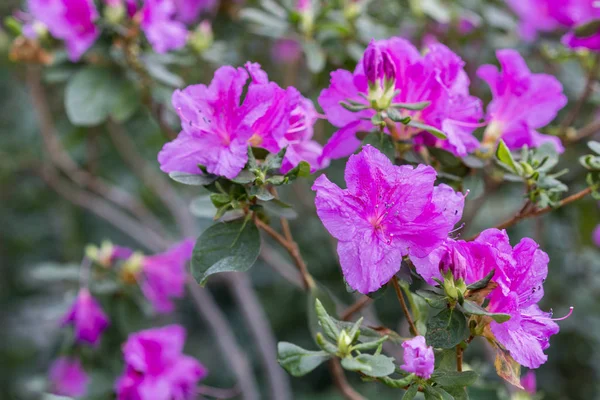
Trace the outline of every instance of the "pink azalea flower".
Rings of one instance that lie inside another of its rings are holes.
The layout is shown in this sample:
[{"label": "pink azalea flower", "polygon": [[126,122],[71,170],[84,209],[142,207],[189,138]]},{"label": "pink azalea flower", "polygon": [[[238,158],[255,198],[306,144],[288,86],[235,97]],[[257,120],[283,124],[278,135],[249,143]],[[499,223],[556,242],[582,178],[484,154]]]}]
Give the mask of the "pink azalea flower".
[{"label": "pink azalea flower", "polygon": [[433,186],[437,173],[432,167],[421,165],[415,168],[408,166],[394,166],[387,157],[371,146],[365,146],[360,153],[349,158],[345,171],[346,189],[342,189],[328,180],[324,174],[314,182],[313,188],[317,193],[315,201],[318,215],[328,231],[338,240],[338,254],[345,279],[352,288],[364,294],[375,291],[390,280],[400,267],[400,260],[406,255],[425,257],[443,242],[454,225],[461,218],[464,201],[464,197],[446,185]]},{"label": "pink azalea flower", "polygon": [[[323,162],[310,162],[320,156],[320,148],[312,139],[312,126],[317,117],[312,104],[293,88],[283,89],[273,82],[269,81],[266,73],[256,63],[246,63],[246,69],[227,66],[218,69],[210,85],[194,85],[173,94],[173,105],[181,118],[183,130],[175,140],[166,144],[157,156],[162,170],[167,173],[175,171],[201,174],[198,164],[206,166],[208,173],[224,176],[231,179],[238,175],[247,162],[247,146],[264,148],[271,152],[276,152],[288,145],[291,150],[285,161],[285,168],[294,167],[304,157],[316,170]],[[251,81],[244,102],[240,106],[241,94],[249,77]]]},{"label": "pink azalea flower", "polygon": [[302,49],[300,44],[297,40],[293,39],[278,39],[273,45],[271,51],[271,57],[276,63],[281,64],[293,64],[298,62],[302,56]]},{"label": "pink azalea flower", "polygon": [[404,352],[403,356],[404,364],[399,367],[410,373],[412,373],[424,379],[429,379],[434,370],[434,352],[432,346],[427,346],[425,338],[422,336],[417,336],[409,340],[404,341],[402,345]]},{"label": "pink azalea flower", "polygon": [[150,329],[131,334],[123,347],[125,363],[125,370],[116,383],[117,399],[122,400],[186,400],[196,398],[196,388],[198,381],[204,378],[207,374],[205,367],[192,357],[182,354],[186,334],[184,328],[178,325],[170,325],[165,327]]},{"label": "pink azalea flower", "polygon": [[141,289],[145,296],[159,313],[166,313],[172,311],[173,307],[172,298],[179,298],[183,297],[186,274],[185,268],[187,263],[191,258],[194,245],[194,241],[190,238],[170,248],[166,252],[148,256],[144,256],[142,260],[140,273],[141,277]]},{"label": "pink azalea flower", "polygon": [[187,41],[188,33],[186,26],[181,22],[174,18],[177,9],[173,0],[145,0],[144,6],[141,10],[141,27],[154,50],[158,53],[165,53],[171,50],[176,50],[184,47]]},{"label": "pink azalea flower", "polygon": [[[581,25],[600,19],[600,5],[591,0],[587,1],[582,0],[577,2],[574,0],[570,0],[574,3],[571,8],[572,28]],[[595,51],[600,51],[600,27],[595,32],[587,36],[580,36],[576,35],[574,30],[567,33],[562,39],[563,44],[572,48],[586,48]]]},{"label": "pink azalea flower", "polygon": [[70,61],[78,61],[85,52],[94,44],[100,33],[94,22],[98,19],[98,12],[92,0],[28,0],[28,7],[34,18],[44,24],[52,36],[65,42]]},{"label": "pink azalea flower", "polygon": [[181,21],[187,24],[193,23],[198,17],[202,11],[206,11],[214,9],[217,4],[217,0],[174,0],[177,10],[177,20]]},{"label": "pink azalea flower", "polygon": [[519,28],[519,32],[522,38],[528,41],[534,40],[537,36],[538,32],[550,32],[571,24],[571,8],[574,2],[582,0],[506,0],[508,5],[520,19]]},{"label": "pink azalea flower", "polygon": [[537,391],[536,375],[534,371],[533,370],[529,370],[526,374],[521,377],[521,384],[525,390],[525,391],[531,395],[535,395]]},{"label": "pink azalea flower", "polygon": [[549,347],[549,337],[559,332],[559,327],[551,317],[551,313],[543,312],[537,305],[544,295],[542,284],[547,275],[548,257],[532,239],[525,238],[513,248],[505,231],[489,229],[482,232],[474,242],[454,241],[450,240],[427,257],[421,259],[411,258],[418,272],[431,284],[433,277],[442,277],[439,271],[440,261],[445,259],[445,255],[454,252],[459,252],[463,258],[460,263],[466,265],[465,284],[471,284],[481,279],[494,269],[495,273],[493,280],[499,285],[488,297],[490,301],[487,308],[490,312],[510,314],[511,319],[503,323],[491,322],[490,327],[497,341],[503,345],[518,363],[530,368],[537,368],[547,360],[544,350]]},{"label": "pink azalea flower", "polygon": [[592,238],[593,243],[597,246],[600,247],[600,225],[597,225],[593,231]]},{"label": "pink azalea flower", "polygon": [[49,374],[49,378],[51,385],[51,392],[56,395],[74,397],[81,397],[85,395],[87,390],[87,386],[89,382],[89,378],[78,359],[72,359],[65,357],[60,357],[53,362],[50,368]]},{"label": "pink azalea flower", "polygon": [[[421,130],[396,124],[397,133],[402,139],[414,138],[416,143],[424,144],[443,148],[458,156],[464,156],[478,148],[478,142],[472,134],[482,116],[481,101],[468,94],[469,79],[463,69],[464,63],[457,55],[440,43],[429,46],[425,56],[421,55],[414,46],[404,39],[395,37],[390,39],[371,42],[370,48],[376,47],[382,58],[390,58],[393,68],[380,72],[388,77],[393,71],[395,80],[394,89],[401,91],[392,99],[393,102],[412,103],[429,101],[430,105],[421,111],[403,111],[404,115],[410,115],[414,120],[443,130],[448,136],[448,140],[440,140]],[[353,73],[345,70],[337,70],[331,73],[330,86],[322,91],[319,100],[329,122],[339,128],[326,145],[323,153],[326,158],[341,158],[351,154],[359,147],[360,142],[355,136],[357,132],[373,130],[372,125],[368,121],[376,112],[370,109],[354,113],[340,106],[340,102],[351,100],[369,105],[364,97],[369,95],[368,79],[364,71],[365,59],[358,63]],[[371,49],[363,57],[371,56]]]},{"label": "pink azalea flower", "polygon": [[96,300],[92,296],[87,288],[81,288],[73,305],[63,319],[63,324],[72,324],[74,328],[76,340],[80,342],[86,342],[93,345],[97,344],[100,338],[101,333],[106,329],[109,324],[108,318]]},{"label": "pink azalea flower", "polygon": [[565,151],[558,137],[541,134],[537,130],[549,124],[556,116],[559,110],[566,105],[567,99],[563,92],[562,84],[553,76],[546,74],[539,74],[531,73],[524,60],[515,50],[507,49],[497,51],[497,57],[503,70],[499,71],[494,65],[483,65],[477,70],[477,75],[488,83],[492,92],[493,98],[487,109],[489,124],[484,134],[484,143],[495,144],[498,139],[502,138],[510,149],[519,149],[523,146],[536,147],[547,142],[552,143],[558,152]]}]

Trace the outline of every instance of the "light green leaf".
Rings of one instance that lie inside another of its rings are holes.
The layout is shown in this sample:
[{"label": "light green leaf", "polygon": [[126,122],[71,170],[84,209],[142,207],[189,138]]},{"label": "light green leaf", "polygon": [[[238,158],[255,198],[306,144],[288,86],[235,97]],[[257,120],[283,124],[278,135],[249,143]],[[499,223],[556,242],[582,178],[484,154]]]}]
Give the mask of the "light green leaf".
[{"label": "light green leaf", "polygon": [[372,377],[383,377],[392,374],[395,370],[395,366],[393,360],[393,358],[382,355],[360,354],[359,356],[352,358],[348,357],[341,360],[341,364],[344,369],[352,371],[358,371]]},{"label": "light green leaf", "polygon": [[200,186],[209,185],[217,179],[217,176],[213,175],[205,174],[193,174],[182,172],[169,172],[169,177],[175,181],[187,185]]},{"label": "light green leaf", "polygon": [[211,195],[204,195],[193,199],[190,205],[190,212],[195,216],[201,218],[206,218],[210,219],[214,218],[215,214],[217,210],[211,200]]},{"label": "light green leaf", "polygon": [[436,137],[443,140],[447,139],[447,135],[443,132],[437,128],[414,120],[411,120],[408,124],[408,126],[414,127],[419,129],[424,130],[430,133]]},{"label": "light green leaf", "polygon": [[288,342],[278,342],[278,362],[287,372],[296,377],[302,376],[312,371],[322,363],[326,361],[330,358],[329,354],[323,351],[311,351],[307,350]]},{"label": "light green leaf", "polygon": [[507,321],[512,317],[508,314],[500,313],[492,313],[479,306],[479,305],[471,301],[467,300],[461,306],[466,314],[479,315],[488,316],[492,318],[495,322],[502,323]]}]

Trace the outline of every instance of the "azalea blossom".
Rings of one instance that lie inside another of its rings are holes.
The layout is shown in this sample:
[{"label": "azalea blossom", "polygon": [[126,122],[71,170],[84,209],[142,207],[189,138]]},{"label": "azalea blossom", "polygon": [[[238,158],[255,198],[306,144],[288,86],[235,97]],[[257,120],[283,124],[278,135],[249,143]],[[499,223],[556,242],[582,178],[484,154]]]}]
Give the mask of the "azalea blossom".
[{"label": "azalea blossom", "polygon": [[[391,87],[387,90],[381,89],[382,103],[407,103],[430,102],[428,106],[420,111],[401,110],[404,116],[410,116],[414,120],[440,129],[449,137],[445,140],[441,140],[420,129],[395,123],[393,132],[385,131],[394,135],[398,139],[414,139],[416,143],[440,147],[462,157],[478,148],[478,140],[471,134],[476,128],[482,115],[481,101],[469,94],[469,80],[463,68],[465,63],[454,53],[443,45],[437,43],[428,47],[423,57],[410,42],[397,37],[372,42],[353,72],[341,69],[331,72],[330,86],[321,92],[319,102],[329,122],[340,129],[333,135],[325,147],[323,153],[324,157],[335,158],[345,157],[353,153],[361,143],[356,137],[357,132],[373,130],[373,127],[368,120],[376,113],[375,109],[371,108],[356,112],[349,111],[340,104],[349,100],[369,106],[374,99],[376,87],[369,87],[369,82],[385,77]],[[374,74],[368,79],[364,65],[373,66],[368,74]],[[384,65],[388,68],[383,70]]]},{"label": "azalea blossom", "polygon": [[467,266],[463,276],[467,285],[482,279],[493,270],[495,271],[493,279],[499,286],[488,295],[489,303],[487,308],[490,312],[510,314],[511,318],[503,323],[490,321],[490,329],[497,341],[505,347],[519,364],[532,368],[537,368],[547,360],[544,350],[549,347],[549,337],[559,332],[559,328],[551,314],[541,310],[537,304],[543,297],[543,283],[547,275],[549,258],[532,239],[526,238],[512,248],[506,232],[495,229],[489,229],[482,232],[475,241],[469,242],[449,240],[428,256],[420,259],[411,258],[417,270],[429,283],[433,283],[433,277],[442,278],[440,270],[440,260],[447,259],[447,255],[456,252],[461,253],[461,267]]},{"label": "azalea blossom", "polygon": [[425,257],[443,242],[462,215],[464,196],[445,185],[434,186],[436,172],[432,167],[421,165],[415,168],[408,166],[394,166],[388,158],[371,146],[365,146],[360,153],[349,158],[345,171],[346,189],[339,188],[323,174],[316,180],[312,188],[317,192],[315,202],[318,215],[328,231],[338,240],[337,248],[344,277],[352,288],[364,294],[375,291],[390,280],[400,268],[402,257],[407,255]]},{"label": "azalea blossom", "polygon": [[484,134],[484,143],[491,147],[501,138],[511,150],[519,149],[523,146],[537,147],[546,142],[552,143],[558,152],[563,152],[564,148],[558,137],[543,134],[537,131],[550,123],[567,103],[567,98],[563,93],[562,84],[553,76],[541,73],[531,73],[524,60],[517,51],[510,49],[496,51],[501,67],[500,71],[494,65],[482,65],[476,73],[490,86],[493,98],[487,109],[488,126]]},{"label": "azalea blossom", "polygon": [[85,342],[94,345],[98,343],[101,333],[108,327],[109,323],[108,317],[103,311],[101,307],[98,303],[92,296],[87,288],[81,288],[74,303],[63,319],[63,324],[73,324],[75,335],[75,339],[80,342]]},{"label": "azalea blossom", "polygon": [[154,50],[158,53],[164,53],[184,47],[187,41],[188,31],[184,23],[174,18],[177,11],[175,3],[171,0],[145,0],[141,13],[141,27]]},{"label": "azalea blossom", "polygon": [[117,399],[122,400],[136,399],[141,400],[190,400],[197,397],[196,388],[198,382],[208,374],[206,368],[195,359],[189,356],[182,354],[186,333],[184,328],[178,325],[170,325],[164,327],[150,329],[131,334],[123,347],[123,351],[125,362],[125,368],[123,373],[116,382]]},{"label": "azalea blossom", "polygon": [[192,23],[196,21],[201,12],[211,10],[218,4],[218,0],[174,0],[177,10],[177,19],[187,24]]},{"label": "azalea blossom", "polygon": [[71,61],[78,61],[81,57],[95,42],[99,36],[100,32],[95,23],[99,16],[96,8],[92,0],[28,0],[28,7],[35,20],[39,21],[45,25],[52,36],[65,42],[68,55]]},{"label": "azalea blossom", "polygon": [[52,393],[61,396],[66,396],[76,398],[84,396],[86,394],[89,378],[87,374],[83,368],[79,359],[64,357],[60,357],[53,362],[50,368],[49,374],[50,388]]},{"label": "azalea blossom", "polygon": [[[264,148],[271,152],[277,152],[288,145],[290,152],[284,160],[284,171],[296,166],[303,158],[314,170],[327,163],[317,159],[321,156],[320,146],[312,140],[312,126],[316,119],[316,113],[309,100],[303,98],[295,88],[283,89],[273,82],[269,81],[266,73],[256,63],[247,63],[245,68],[221,67],[216,72],[210,85],[193,85],[173,94],[173,104],[182,122],[182,131],[175,140],[165,145],[158,156],[161,169],[168,173],[173,171],[201,174],[198,164],[205,166],[208,172],[230,178],[237,176],[247,162],[247,146]],[[242,92],[249,78],[250,82],[244,101],[240,105]]]},{"label": "azalea blossom", "polygon": [[404,364],[399,367],[410,373],[412,373],[424,379],[429,379],[434,370],[434,352],[432,346],[427,346],[425,338],[422,336],[417,336],[409,340],[404,341],[402,345],[404,352],[403,356]]},{"label": "azalea blossom", "polygon": [[537,391],[537,384],[536,375],[534,371],[530,369],[527,373],[522,376],[521,380],[521,384],[526,392],[530,394],[531,395],[535,395]]}]

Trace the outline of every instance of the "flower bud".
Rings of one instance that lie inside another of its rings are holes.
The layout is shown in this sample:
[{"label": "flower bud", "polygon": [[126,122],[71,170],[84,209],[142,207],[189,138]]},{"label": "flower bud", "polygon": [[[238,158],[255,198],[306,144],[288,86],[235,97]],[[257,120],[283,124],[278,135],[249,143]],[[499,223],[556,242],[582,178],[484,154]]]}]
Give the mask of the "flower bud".
[{"label": "flower bud", "polygon": [[385,50],[382,54],[382,68],[384,80],[391,82],[395,82],[396,76],[396,69],[395,64],[389,53]]},{"label": "flower bud", "polygon": [[450,271],[453,276],[455,281],[464,280],[466,276],[467,262],[464,256],[454,247],[452,247],[444,255],[440,261],[439,266],[441,272],[445,275]]},{"label": "flower bud", "polygon": [[368,47],[365,51],[363,58],[363,68],[368,81],[370,86],[374,84],[378,85],[378,83],[383,74],[383,59],[382,54],[375,40],[371,40]]},{"label": "flower bud", "polygon": [[353,339],[349,336],[346,330],[342,330],[338,338],[338,355],[343,358],[349,355],[350,355],[352,342]]},{"label": "flower bud", "polygon": [[213,43],[213,34],[211,22],[207,20],[203,20],[198,26],[190,36],[188,42],[193,49],[198,53],[201,53],[208,49]]}]

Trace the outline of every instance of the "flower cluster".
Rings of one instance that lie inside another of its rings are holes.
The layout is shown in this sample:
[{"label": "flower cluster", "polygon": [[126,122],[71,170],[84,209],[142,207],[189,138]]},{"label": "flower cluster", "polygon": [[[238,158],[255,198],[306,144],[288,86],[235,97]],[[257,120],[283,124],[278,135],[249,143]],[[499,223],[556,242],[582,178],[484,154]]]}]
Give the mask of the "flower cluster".
[{"label": "flower cluster", "polygon": [[589,32],[587,28],[584,32],[577,32],[576,28],[600,19],[600,6],[592,0],[505,0],[521,20],[519,28],[521,36],[526,40],[530,41],[536,38],[538,32],[550,32],[561,28],[570,30],[563,37],[562,42],[567,46],[573,48],[585,48],[596,51],[600,50],[600,26],[592,27]]},{"label": "flower cluster", "polygon": [[[210,85],[193,85],[174,93],[172,101],[182,123],[182,131],[176,139],[166,144],[157,157],[163,172],[184,172],[194,174],[202,174],[200,166],[204,166],[209,173],[230,178],[236,177],[248,162],[248,146],[263,148],[273,153],[287,147],[282,169],[283,174],[302,161],[309,162],[313,171],[327,164],[321,157],[322,150],[320,145],[312,139],[314,124],[318,116],[311,101],[305,98],[293,87],[284,89],[269,81],[266,73],[255,63],[246,63],[245,68],[222,67],[217,70]],[[249,85],[242,104],[241,97],[249,80]]]},{"label": "flower cluster", "polygon": [[[417,111],[403,110],[404,116],[410,116],[413,120],[442,130],[447,136],[447,140],[440,140],[421,129],[397,123],[388,124],[386,131],[399,140],[414,139],[416,143],[442,147],[458,156],[464,156],[478,148],[478,141],[472,134],[482,116],[481,100],[469,95],[469,80],[463,68],[464,64],[460,57],[443,45],[438,43],[430,45],[423,57],[410,42],[394,36],[388,40],[372,41],[353,73],[342,69],[332,72],[330,86],[322,91],[319,100],[329,122],[339,128],[324,148],[323,156],[333,158],[346,157],[354,152],[361,143],[356,137],[356,132],[369,131],[372,127],[368,120],[375,115],[376,109],[369,106],[373,104],[381,108],[397,103],[415,103],[428,102],[429,106]],[[350,100],[356,104],[364,104],[366,109],[352,113],[341,104]]]},{"label": "flower cluster", "polygon": [[[186,25],[195,22],[202,11],[214,7],[216,0],[144,0],[140,2],[135,0],[104,0],[107,9],[114,10],[113,14],[120,15],[126,15],[134,22],[139,24],[149,42],[156,52],[162,53],[183,48],[188,41],[189,33]],[[96,41],[100,35],[99,20],[99,12],[92,0],[28,0],[28,8],[34,20],[25,29],[27,36],[37,36],[41,23],[50,33],[54,37],[65,42],[69,58],[73,61],[77,61]],[[28,29],[35,25],[37,29]]]},{"label": "flower cluster", "polygon": [[544,350],[549,346],[549,337],[559,332],[559,328],[552,318],[551,314],[541,310],[537,304],[543,297],[543,284],[548,272],[548,257],[533,240],[526,238],[512,248],[506,232],[495,229],[484,230],[474,242],[447,240],[444,244],[424,258],[420,259],[416,258],[412,259],[418,273],[430,284],[435,284],[434,278],[443,278],[440,267],[444,265],[448,254],[459,254],[450,258],[455,279],[464,279],[465,284],[471,284],[480,280],[494,270],[494,281],[497,285],[488,296],[489,304],[487,308],[490,312],[507,314],[511,317],[508,321],[501,323],[490,321],[490,328],[496,340],[509,351],[511,355],[519,364],[532,368],[537,368],[547,360]]},{"label": "flower cluster", "polygon": [[123,351],[125,362],[125,370],[116,383],[115,388],[118,399],[155,399],[168,400],[175,399],[186,400],[196,398],[196,384],[208,374],[206,368],[195,359],[182,353],[186,334],[185,329],[177,324],[163,327],[145,330],[130,335],[123,347]]},{"label": "flower cluster", "polygon": [[462,216],[464,196],[445,185],[434,186],[436,172],[432,167],[421,165],[417,167],[393,165],[387,157],[371,146],[365,146],[359,154],[350,157],[345,170],[346,189],[342,189],[328,180],[324,174],[314,182],[313,189],[317,192],[315,202],[318,215],[328,231],[338,240],[338,254],[345,279],[352,288],[362,293],[374,292],[385,284],[398,272],[403,256],[424,257],[441,244]]}]

